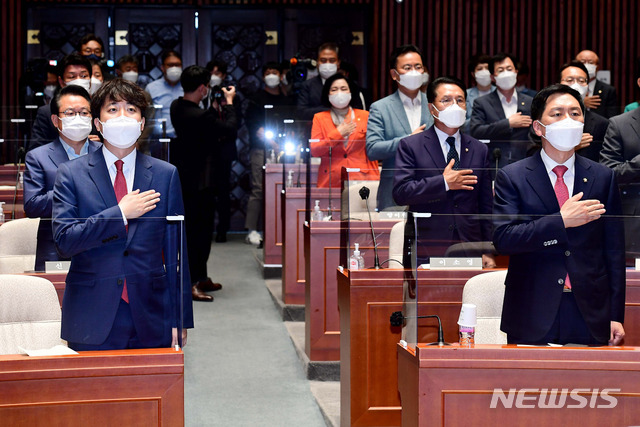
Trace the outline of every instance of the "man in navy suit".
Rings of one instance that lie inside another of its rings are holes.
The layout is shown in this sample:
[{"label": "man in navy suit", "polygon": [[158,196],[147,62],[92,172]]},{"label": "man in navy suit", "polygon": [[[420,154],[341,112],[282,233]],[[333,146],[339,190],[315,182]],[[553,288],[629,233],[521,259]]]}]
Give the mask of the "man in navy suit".
[{"label": "man in navy suit", "polygon": [[423,63],[421,51],[415,45],[404,45],[394,49],[389,58],[390,77],[398,84],[398,90],[392,94],[372,104],[367,125],[366,146],[366,153],[370,160],[381,162],[382,168],[377,197],[377,209],[381,211],[387,209],[393,209],[397,206],[392,197],[396,153],[400,140],[407,136],[420,133],[433,124],[433,119],[427,107],[427,99],[425,95],[420,89],[424,82],[424,75],[427,71]]},{"label": "man in navy suit", "polygon": [[114,79],[104,84],[93,97],[91,105],[95,124],[104,138],[103,148],[76,160],[60,165],[54,188],[53,203],[53,230],[55,243],[61,256],[71,258],[71,267],[67,277],[62,309],[62,336],[74,350],[90,350],[165,347],[179,344],[178,328],[182,327],[182,344],[186,338],[186,328],[194,327],[186,245],[180,245],[179,223],[169,223],[165,217],[184,214],[180,183],[176,167],[137,152],[135,144],[144,126],[144,114],[147,102],[143,91],[134,84],[122,79]]},{"label": "man in navy suit", "polygon": [[618,345],[624,337],[625,281],[624,236],[620,198],[614,171],[574,153],[583,134],[584,108],[580,94],[568,86],[559,84],[548,87],[538,93],[532,103],[532,136],[542,143],[542,150],[533,156],[505,167],[497,172],[494,209],[495,221],[494,244],[499,253],[510,256],[504,299],[501,328],[505,332],[509,343],[536,344],[555,344]]},{"label": "man in navy suit", "polygon": [[36,258],[35,267],[36,271],[44,271],[46,261],[55,261],[60,259],[54,245],[51,224],[53,189],[58,168],[61,164],[84,155],[99,148],[102,144],[89,140],[88,136],[92,129],[92,121],[90,99],[88,92],[80,86],[70,85],[61,89],[54,97],[50,105],[52,113],[50,119],[59,133],[59,137],[49,143],[28,152],[26,156],[26,170],[24,178],[24,209],[27,216],[31,218],[41,218],[38,229]]},{"label": "man in navy suit", "polygon": [[621,113],[618,103],[616,89],[612,86],[597,79],[597,72],[599,68],[599,58],[597,54],[590,50],[583,50],[576,55],[576,60],[583,63],[588,70],[589,80],[588,86],[589,90],[587,95],[584,99],[584,103],[587,110],[592,111],[608,119]]},{"label": "man in navy suit", "polygon": [[[399,143],[395,161],[396,167],[394,176],[393,197],[398,205],[408,205],[411,212],[432,213],[431,218],[420,219],[419,226],[418,256],[423,260],[433,256],[444,256],[447,247],[458,242],[491,241],[491,223],[489,217],[493,204],[487,146],[459,131],[466,119],[466,88],[460,80],[447,77],[436,78],[428,87],[427,92],[429,109],[435,120],[434,125],[425,131],[402,139]],[[495,267],[495,260],[492,254],[483,254],[484,267]]]},{"label": "man in navy suit", "polygon": [[492,147],[501,149],[503,158],[502,165],[524,158],[526,154],[528,140],[528,128],[531,123],[530,112],[532,98],[527,95],[516,90],[518,69],[516,68],[518,61],[514,56],[504,53],[500,53],[490,58],[489,69],[492,73],[492,81],[497,85],[497,90],[483,97],[478,98],[474,103],[469,130],[470,135],[478,139],[487,139],[491,141]]}]

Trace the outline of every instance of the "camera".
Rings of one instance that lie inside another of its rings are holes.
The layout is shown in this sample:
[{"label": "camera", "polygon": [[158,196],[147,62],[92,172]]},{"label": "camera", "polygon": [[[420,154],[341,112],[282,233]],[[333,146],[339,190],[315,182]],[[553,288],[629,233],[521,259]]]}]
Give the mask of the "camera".
[{"label": "camera", "polygon": [[223,98],[224,100],[224,93],[222,87],[218,85],[215,86],[211,88],[211,96],[213,100],[218,101],[219,104]]}]

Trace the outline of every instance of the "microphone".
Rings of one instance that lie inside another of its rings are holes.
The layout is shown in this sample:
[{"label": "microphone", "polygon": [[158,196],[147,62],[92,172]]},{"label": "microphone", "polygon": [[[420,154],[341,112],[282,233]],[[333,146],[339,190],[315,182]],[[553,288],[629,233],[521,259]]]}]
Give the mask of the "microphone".
[{"label": "microphone", "polygon": [[330,144],[329,149],[329,193],[328,214],[325,220],[332,220],[332,166],[332,147]]},{"label": "microphone", "polygon": [[496,175],[499,168],[499,160],[500,160],[502,155],[501,150],[500,148],[494,148],[493,153],[492,151],[493,158],[495,161],[495,165]]},{"label": "microphone", "polygon": [[21,173],[21,163],[24,161],[26,153],[24,147],[20,146],[16,152],[16,159],[15,164],[17,167],[16,178],[13,198],[12,202],[13,204],[11,216],[11,219],[16,219],[16,208],[18,193],[18,189],[20,181]]},{"label": "microphone", "polygon": [[370,223],[370,227],[372,235],[374,247],[374,266],[375,270],[380,269],[380,265],[377,245],[375,233],[373,225],[370,211],[368,203],[368,199],[370,194],[370,189],[364,185],[359,191],[359,194],[363,201],[365,200]]},{"label": "microphone", "polygon": [[391,314],[390,319],[391,326],[397,327],[399,326],[403,326],[405,319],[410,318],[436,318],[438,321],[438,342],[427,344],[430,345],[437,345],[442,346],[451,345],[444,341],[443,330],[442,326],[441,321],[438,315],[430,315],[409,317],[405,317],[401,311],[396,311]]}]

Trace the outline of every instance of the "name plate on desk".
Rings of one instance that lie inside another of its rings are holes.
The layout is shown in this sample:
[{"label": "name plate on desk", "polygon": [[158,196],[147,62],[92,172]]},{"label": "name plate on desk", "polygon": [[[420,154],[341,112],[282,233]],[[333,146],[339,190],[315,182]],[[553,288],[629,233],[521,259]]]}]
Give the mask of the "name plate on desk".
[{"label": "name plate on desk", "polygon": [[70,261],[49,261],[45,262],[45,272],[48,273],[55,273],[68,272],[70,267]]},{"label": "name plate on desk", "polygon": [[482,258],[480,257],[465,258],[457,257],[446,257],[438,258],[432,257],[430,260],[430,269],[433,270],[441,269],[452,270],[482,270]]}]

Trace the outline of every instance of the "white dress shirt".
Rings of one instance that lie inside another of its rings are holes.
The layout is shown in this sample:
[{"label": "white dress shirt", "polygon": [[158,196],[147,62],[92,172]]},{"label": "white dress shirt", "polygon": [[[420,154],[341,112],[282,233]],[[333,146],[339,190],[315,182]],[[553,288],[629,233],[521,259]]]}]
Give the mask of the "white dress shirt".
[{"label": "white dress shirt", "polygon": [[69,160],[72,160],[87,154],[89,145],[88,138],[85,142],[81,148],[79,155],[75,153],[75,149],[68,144],[61,138],[59,138],[60,141],[66,153]]},{"label": "white dress shirt", "polygon": [[[435,131],[438,137],[443,154],[446,164],[446,160],[450,149],[449,143],[445,140],[451,136],[434,126],[433,128]],[[461,139],[460,132],[458,131],[453,135],[452,135],[455,139],[455,147],[458,154],[458,158],[460,159],[461,143]],[[449,187],[443,175],[443,178],[446,191],[449,191]]]},{"label": "white dress shirt", "polygon": [[[137,149],[135,149],[129,154],[120,160],[123,160],[123,175],[124,175],[127,187],[127,193],[131,192],[133,188],[133,183],[135,175],[135,168]],[[117,172],[115,162],[119,159],[103,145],[102,150],[105,161],[109,174],[112,186],[114,185]],[[128,222],[124,214],[121,210],[125,226]]]},{"label": "white dress shirt", "polygon": [[570,157],[565,163],[561,164],[557,163],[547,155],[543,148],[541,151],[541,157],[551,182],[552,187],[556,187],[555,186],[557,179],[557,175],[553,172],[553,168],[559,165],[563,165],[567,167],[567,171],[564,173],[563,178],[568,190],[569,197],[573,196],[574,183],[575,175],[575,154]]},{"label": "white dress shirt", "polygon": [[398,91],[399,95],[404,107],[404,109],[408,119],[411,131],[412,132],[420,126],[421,118],[421,99],[420,92],[413,100],[404,94],[400,91]]},{"label": "white dress shirt", "polygon": [[507,119],[511,117],[512,115],[517,113],[517,103],[518,99],[517,92],[515,89],[512,96],[510,102],[507,102],[506,97],[498,90],[497,92],[502,105],[503,110]]}]

